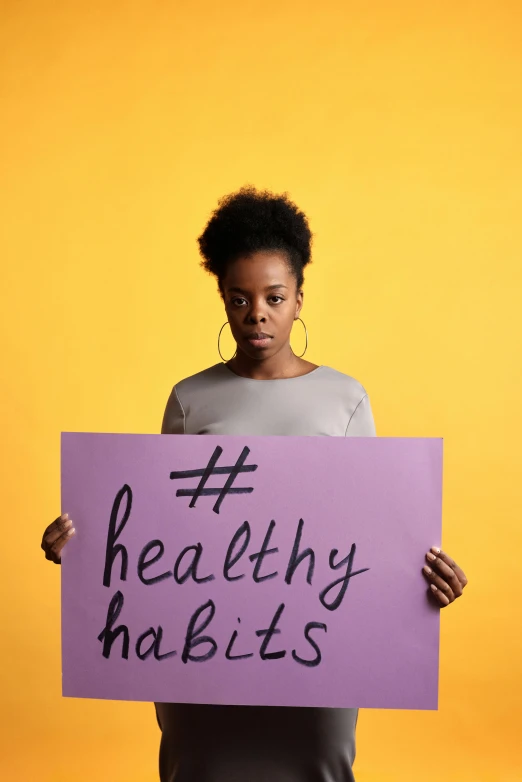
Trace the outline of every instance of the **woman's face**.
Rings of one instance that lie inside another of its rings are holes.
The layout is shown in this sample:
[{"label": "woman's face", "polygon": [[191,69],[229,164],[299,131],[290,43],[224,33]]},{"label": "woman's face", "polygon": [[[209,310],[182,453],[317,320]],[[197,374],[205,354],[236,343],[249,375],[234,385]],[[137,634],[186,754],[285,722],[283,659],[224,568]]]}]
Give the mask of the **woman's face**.
[{"label": "woman's face", "polygon": [[275,355],[283,348],[288,346],[293,322],[299,315],[303,302],[303,292],[297,290],[296,279],[283,253],[272,251],[260,251],[230,263],[221,285],[226,311],[233,335],[240,351],[255,360],[263,360]]}]

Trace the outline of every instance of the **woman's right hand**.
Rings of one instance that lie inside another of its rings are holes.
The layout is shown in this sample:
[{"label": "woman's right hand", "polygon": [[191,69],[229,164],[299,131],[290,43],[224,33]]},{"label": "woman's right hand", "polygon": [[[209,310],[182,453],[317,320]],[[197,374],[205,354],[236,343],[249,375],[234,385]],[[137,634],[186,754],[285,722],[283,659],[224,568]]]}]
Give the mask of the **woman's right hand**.
[{"label": "woman's right hand", "polygon": [[61,551],[69,539],[76,533],[72,522],[67,513],[59,517],[47,527],[43,535],[41,546],[45,553],[46,559],[50,560],[57,564],[61,564]]}]

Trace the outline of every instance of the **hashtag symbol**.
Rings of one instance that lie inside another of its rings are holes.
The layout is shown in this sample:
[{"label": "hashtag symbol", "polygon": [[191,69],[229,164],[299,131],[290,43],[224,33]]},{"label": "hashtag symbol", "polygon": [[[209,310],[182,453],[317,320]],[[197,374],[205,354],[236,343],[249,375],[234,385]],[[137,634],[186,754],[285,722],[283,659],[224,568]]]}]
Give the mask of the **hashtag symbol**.
[{"label": "hashtag symbol", "polygon": [[[202,496],[218,496],[213,508],[214,512],[218,514],[222,503],[227,494],[244,494],[253,492],[253,487],[231,487],[239,473],[252,472],[256,470],[258,465],[244,465],[250,450],[247,446],[242,451],[235,465],[217,467],[217,463],[223,451],[221,447],[217,445],[207,465],[204,469],[170,472],[170,480],[194,478],[199,477],[200,481],[195,489],[178,489],[175,496],[188,496],[192,497],[189,507],[195,507],[197,500]],[[206,488],[206,483],[212,475],[229,475],[222,488]]]}]

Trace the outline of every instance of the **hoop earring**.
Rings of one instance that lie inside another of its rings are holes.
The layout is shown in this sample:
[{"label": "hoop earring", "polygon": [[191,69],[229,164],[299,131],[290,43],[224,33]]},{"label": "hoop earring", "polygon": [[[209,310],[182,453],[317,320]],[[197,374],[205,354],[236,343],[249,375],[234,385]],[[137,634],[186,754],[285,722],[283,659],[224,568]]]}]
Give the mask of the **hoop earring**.
[{"label": "hoop earring", "polygon": [[303,320],[299,317],[295,320],[299,320],[302,324],[305,332],[305,348],[303,352],[303,353],[296,357],[303,357],[305,354],[307,350],[308,346],[308,335],[306,326]]},{"label": "hoop earring", "polygon": [[234,358],[237,352],[237,347],[234,354],[231,358],[231,359],[226,360],[222,355],[220,348],[220,339],[222,332],[226,325],[230,325],[228,321],[224,323],[219,332],[217,345],[219,354],[221,359],[225,364],[233,358]]}]

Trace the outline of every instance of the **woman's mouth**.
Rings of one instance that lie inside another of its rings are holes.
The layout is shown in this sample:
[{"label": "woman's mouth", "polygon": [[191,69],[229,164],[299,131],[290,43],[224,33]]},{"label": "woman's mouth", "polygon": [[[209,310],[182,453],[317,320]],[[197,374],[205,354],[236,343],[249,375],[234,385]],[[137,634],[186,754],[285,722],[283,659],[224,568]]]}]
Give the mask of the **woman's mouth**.
[{"label": "woman's mouth", "polygon": [[253,346],[257,348],[263,348],[268,346],[272,338],[271,336],[266,334],[262,332],[257,332],[249,334],[247,337],[248,342]]}]

